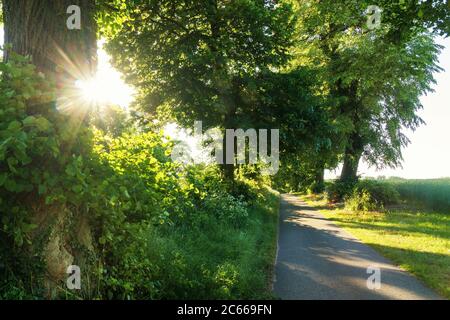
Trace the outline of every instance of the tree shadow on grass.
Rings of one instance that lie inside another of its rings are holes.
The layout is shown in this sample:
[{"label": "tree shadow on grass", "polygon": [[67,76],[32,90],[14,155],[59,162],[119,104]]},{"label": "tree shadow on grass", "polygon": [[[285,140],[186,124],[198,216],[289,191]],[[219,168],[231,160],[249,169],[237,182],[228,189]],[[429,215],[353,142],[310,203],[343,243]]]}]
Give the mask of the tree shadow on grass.
[{"label": "tree shadow on grass", "polygon": [[[331,221],[322,217],[313,209],[298,201],[287,198],[282,207],[280,226],[279,250],[276,268],[276,280],[274,286],[275,294],[285,299],[426,299],[438,299],[439,296],[435,294],[414,277],[396,267],[394,261],[401,265],[411,265],[410,269],[430,286],[436,289],[448,298],[449,294],[445,284],[449,282],[449,257],[445,255],[401,249],[382,245],[373,245],[373,249],[363,244],[347,233],[339,228]],[[367,267],[376,265],[380,265],[382,274],[382,289],[377,291],[369,290],[366,285],[367,276]]]},{"label": "tree shadow on grass", "polygon": [[[423,226],[406,225],[400,226],[384,225],[380,226],[370,222],[350,221],[346,219],[342,219],[337,217],[329,217],[329,220],[338,223],[342,226],[352,229],[364,229],[378,231],[386,231],[394,233],[398,233],[409,234],[414,233],[414,234],[430,236],[441,238],[445,240],[450,240],[450,234],[448,230],[442,230],[438,228]],[[396,221],[385,220],[382,222],[392,223],[396,223]]]},{"label": "tree shadow on grass", "polygon": [[369,245],[377,251],[401,267],[414,275],[422,281],[448,299],[450,299],[450,255],[418,251],[409,249],[405,249],[383,245],[370,243]]}]

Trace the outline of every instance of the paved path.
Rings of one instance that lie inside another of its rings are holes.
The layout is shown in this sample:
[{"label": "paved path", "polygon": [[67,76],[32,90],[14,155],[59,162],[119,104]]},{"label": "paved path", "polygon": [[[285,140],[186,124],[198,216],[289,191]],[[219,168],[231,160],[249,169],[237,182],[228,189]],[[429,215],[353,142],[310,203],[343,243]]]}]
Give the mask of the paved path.
[{"label": "paved path", "polygon": [[[440,297],[420,283],[416,278],[395,266],[368,246],[363,244],[351,235],[328,220],[317,211],[309,207],[296,196],[288,195],[282,195],[277,259],[275,269],[274,294],[282,299],[334,299],[426,299],[439,299]],[[374,290],[367,289],[367,280],[370,275],[366,272],[368,267],[379,267],[381,272],[381,288]]]}]

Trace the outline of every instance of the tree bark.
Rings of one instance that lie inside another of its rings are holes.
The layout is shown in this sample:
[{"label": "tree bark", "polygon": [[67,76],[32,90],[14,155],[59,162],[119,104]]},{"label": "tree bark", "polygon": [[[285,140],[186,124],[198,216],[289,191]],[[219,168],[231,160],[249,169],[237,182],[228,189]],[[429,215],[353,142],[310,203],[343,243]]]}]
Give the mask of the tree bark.
[{"label": "tree bark", "polygon": [[[227,163],[227,155],[228,151],[227,144],[226,129],[232,129],[231,121],[226,120],[225,123],[225,128],[224,132],[225,132],[223,139],[223,163],[221,166],[222,171],[224,179],[228,182],[232,184],[234,183],[235,178],[234,174],[235,168],[235,163]],[[234,153],[233,157],[236,153],[236,142],[235,140],[233,152]]]},{"label": "tree bark", "polygon": [[362,156],[364,146],[361,137],[355,133],[351,135],[349,140],[349,144],[347,145],[344,156],[344,162],[340,178],[340,182],[356,182],[358,179],[358,169],[360,160]]},{"label": "tree bark", "polygon": [[[215,62],[213,66],[215,77],[222,80],[224,80],[217,84],[217,92],[223,104],[224,112],[224,117],[222,125],[225,133],[226,133],[226,129],[233,129],[235,125],[236,99],[236,92],[232,76],[228,74],[225,60],[226,59],[217,47],[216,43],[221,37],[221,29],[218,19],[218,5],[217,1],[212,1],[210,9],[211,11],[209,19],[209,23],[211,31],[211,38],[212,40],[208,45],[212,53],[215,57]],[[227,164],[226,157],[227,152],[226,135],[224,133],[223,146],[223,163],[220,167],[224,178],[227,182],[234,183],[234,178],[235,164]]]},{"label": "tree bark", "polygon": [[354,182],[358,180],[358,176],[357,174],[359,163],[361,157],[360,155],[356,155],[346,151],[344,159],[344,163],[340,178],[341,183],[342,182]]},{"label": "tree bark", "polygon": [[[4,60],[9,61],[12,51],[21,55],[29,56],[33,64],[48,78],[56,81],[57,89],[57,99],[64,98],[68,101],[74,101],[75,81],[91,78],[95,74],[97,65],[97,49],[95,13],[95,1],[91,0],[3,0],[3,12],[5,36],[5,43],[11,46],[11,50],[4,50]],[[40,201],[37,195],[35,201],[30,201],[30,219],[38,225],[38,230],[49,234],[41,248],[33,243],[29,251],[34,255],[38,254],[42,256],[46,263],[45,282],[48,297],[52,298],[58,295],[60,286],[67,276],[66,271],[69,265],[75,264],[83,268],[84,276],[87,270],[84,266],[85,252],[91,250],[90,226],[83,217],[76,217],[67,207],[64,203],[50,206],[34,206]],[[81,29],[68,30],[67,21],[73,13],[67,13],[68,7],[72,5],[78,5],[81,10]],[[75,229],[80,244],[74,245],[69,241],[70,235],[69,226]],[[72,116],[70,122],[84,120],[87,113],[82,113],[77,119]],[[61,149],[67,148],[68,152],[72,152],[70,146],[61,146]],[[79,108],[78,102],[73,102],[75,108]]]},{"label": "tree bark", "polygon": [[315,179],[312,192],[313,191],[315,193],[320,193],[324,191],[325,187],[325,165],[322,163],[320,163],[317,167],[316,172]]},{"label": "tree bark", "polygon": [[352,121],[354,128],[353,132],[349,134],[344,154],[344,163],[340,178],[340,182],[355,182],[359,179],[357,174],[359,164],[364,148],[364,140],[360,131],[361,119],[360,110],[362,110],[361,102],[358,98],[357,94],[358,88],[358,81],[353,81],[348,87],[344,87],[341,80],[339,79],[336,84],[336,92],[337,96],[345,97],[346,101],[340,105],[340,111],[341,115],[349,116]]},{"label": "tree bark", "polygon": [[[3,10],[5,38],[5,44],[10,44],[13,51],[19,54],[29,56],[40,71],[50,76],[58,74],[67,82],[92,76],[96,72],[97,60],[96,23],[94,19],[95,9],[95,0],[3,0]],[[77,5],[81,8],[81,29],[68,30],[67,19],[71,16],[67,12],[68,6]],[[5,62],[9,59],[10,51],[5,49],[4,54]]]}]

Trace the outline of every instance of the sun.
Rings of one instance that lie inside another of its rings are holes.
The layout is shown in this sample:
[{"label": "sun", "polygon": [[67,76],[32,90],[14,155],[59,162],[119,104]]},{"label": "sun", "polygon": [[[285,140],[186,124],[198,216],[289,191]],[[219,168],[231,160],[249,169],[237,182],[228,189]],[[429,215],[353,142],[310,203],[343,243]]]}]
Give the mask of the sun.
[{"label": "sun", "polygon": [[88,80],[78,80],[74,83],[76,87],[80,92],[81,99],[91,104],[100,104],[112,102],[108,94],[108,83],[103,83],[95,78]]},{"label": "sun", "polygon": [[103,42],[99,42],[98,59],[98,70],[96,76],[90,79],[80,79],[75,82],[75,87],[79,90],[80,98],[91,105],[95,105],[110,104],[117,105],[127,110],[129,106],[134,99],[135,92],[133,88],[126,84],[122,78],[121,74],[111,66],[109,57],[103,48]]}]

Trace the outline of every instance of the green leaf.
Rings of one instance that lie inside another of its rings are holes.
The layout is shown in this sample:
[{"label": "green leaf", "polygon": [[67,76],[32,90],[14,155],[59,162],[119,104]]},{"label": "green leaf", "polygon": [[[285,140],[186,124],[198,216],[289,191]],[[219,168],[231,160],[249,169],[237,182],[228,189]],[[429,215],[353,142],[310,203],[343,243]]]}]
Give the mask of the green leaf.
[{"label": "green leaf", "polygon": [[22,230],[22,232],[27,233],[37,228],[38,226],[35,224],[23,224],[21,228]]},{"label": "green leaf", "polygon": [[73,177],[76,175],[75,168],[71,165],[70,165],[66,167],[65,173],[70,176]]},{"label": "green leaf", "polygon": [[15,120],[11,122],[10,123],[8,126],[8,131],[15,132],[21,129],[22,126],[20,122]]},{"label": "green leaf", "polygon": [[6,181],[4,183],[4,187],[7,191],[12,192],[16,192],[17,190],[17,185],[15,181],[11,179],[6,179]]},{"label": "green leaf", "polygon": [[0,173],[0,187],[3,186],[8,176],[7,173]]},{"label": "green leaf", "polygon": [[15,166],[18,164],[18,160],[15,158],[9,157],[7,160],[8,166],[11,172],[16,173],[17,173],[17,170]]},{"label": "green leaf", "polygon": [[22,121],[23,123],[23,125],[27,126],[31,126],[35,124],[36,120],[37,119],[33,116],[30,116],[28,117]]},{"label": "green leaf", "polygon": [[423,10],[421,8],[418,13],[418,17],[421,18],[423,18],[424,14]]},{"label": "green leaf", "polygon": [[20,232],[19,230],[15,232],[14,236],[14,240],[17,246],[21,247],[23,244],[23,236],[21,232],[21,230]]},{"label": "green leaf", "polygon": [[39,184],[38,191],[39,195],[42,195],[46,193],[47,191],[47,187],[45,185],[41,184],[40,186]]},{"label": "green leaf", "polygon": [[76,185],[72,187],[72,191],[78,194],[81,194],[83,190],[83,187],[80,185]]},{"label": "green leaf", "polygon": [[51,126],[51,123],[45,118],[41,117],[37,119],[36,119],[35,123],[36,123],[37,128],[41,131],[45,132],[49,130]]}]

